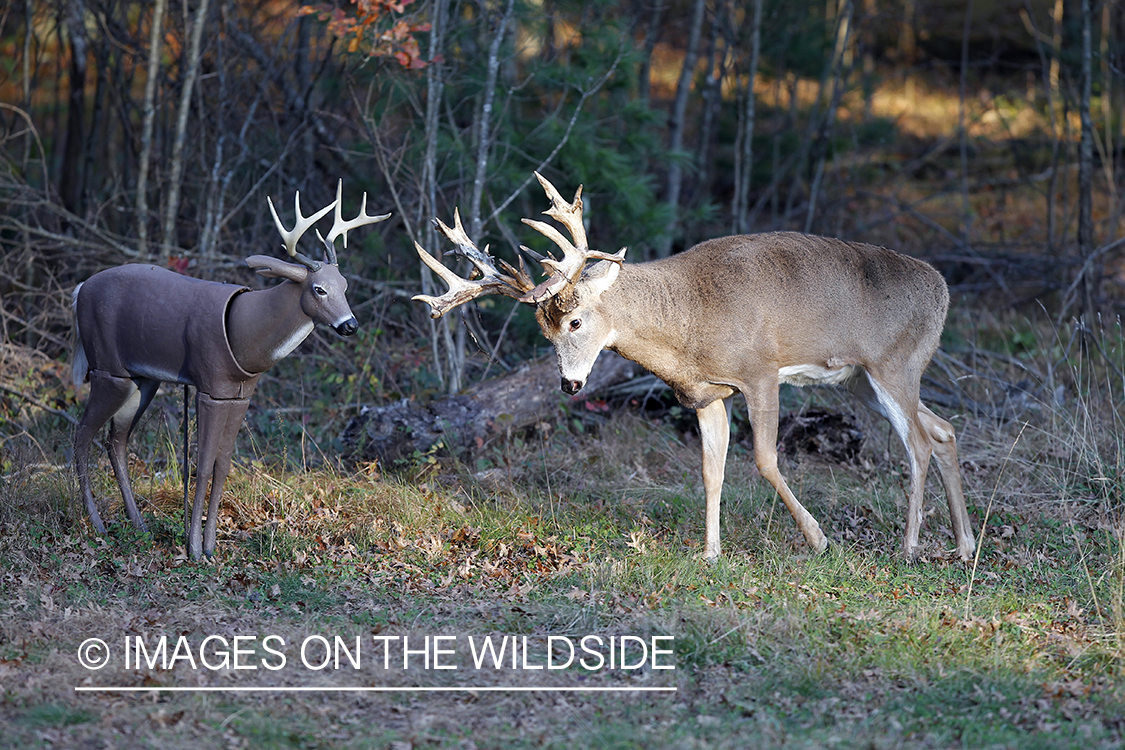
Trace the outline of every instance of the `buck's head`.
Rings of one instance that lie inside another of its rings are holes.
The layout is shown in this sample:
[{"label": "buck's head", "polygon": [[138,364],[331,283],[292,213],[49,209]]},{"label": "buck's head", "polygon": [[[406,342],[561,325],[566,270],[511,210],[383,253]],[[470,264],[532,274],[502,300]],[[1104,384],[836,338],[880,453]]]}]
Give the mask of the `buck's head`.
[{"label": "buck's head", "polygon": [[[448,311],[483,294],[502,294],[534,306],[541,329],[556,351],[563,390],[570,394],[577,393],[583,386],[600,351],[613,343],[614,333],[610,311],[602,305],[603,294],[616,281],[625,252],[624,248],[615,255],[589,250],[582,218],[581,185],[572,202],[566,202],[550,182],[535,173],[553,206],[543,213],[565,226],[574,241],[567,240],[553,225],[527,219],[523,222],[546,236],[562,249],[564,258],[544,257],[525,247],[520,248],[540,263],[549,272],[548,279],[534,286],[521,261],[518,269],[502,261],[503,272],[499,271],[487,251],[481,252],[465,233],[456,212],[454,229],[435,219],[435,224],[455,246],[454,252],[469,259],[482,277],[478,281],[463,279],[450,271],[417,244],[416,248],[422,260],[448,284],[449,290],[439,297],[418,295],[413,298],[431,305],[431,317],[438,318]],[[600,261],[587,267],[589,260]]]},{"label": "buck's head", "polygon": [[562,390],[571,395],[576,394],[583,387],[600,352],[612,344],[615,336],[612,313],[602,301],[603,293],[612,286],[620,270],[619,262],[602,260],[585,268],[578,281],[565,287],[558,293],[536,304],[536,317],[544,336],[552,343],[556,353]]},{"label": "buck's head", "polygon": [[[297,262],[289,262],[266,256],[256,255],[246,259],[247,264],[258,273],[266,277],[287,279],[300,287],[300,308],[312,322],[329,325],[341,336],[350,336],[358,330],[358,322],[351,311],[346,298],[347,279],[340,273],[334,242],[340,236],[346,249],[348,231],[357,227],[382,221],[388,218],[390,214],[374,216],[366,214],[367,193],[364,193],[359,214],[354,219],[345,221],[341,213],[342,181],[339,181],[336,198],[332,203],[308,216],[302,215],[298,191],[295,196],[296,223],[292,230],[285,230],[271,199],[267,198],[270,210],[287,252]],[[295,249],[302,235],[334,207],[335,213],[333,226],[326,238],[317,233],[324,250],[323,261],[312,260]]]}]

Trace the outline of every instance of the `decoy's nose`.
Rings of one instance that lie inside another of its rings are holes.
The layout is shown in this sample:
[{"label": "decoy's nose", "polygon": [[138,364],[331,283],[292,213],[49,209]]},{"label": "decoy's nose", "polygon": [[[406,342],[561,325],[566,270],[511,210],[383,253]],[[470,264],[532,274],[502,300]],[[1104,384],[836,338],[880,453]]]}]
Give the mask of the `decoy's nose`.
[{"label": "decoy's nose", "polygon": [[352,336],[358,329],[358,322],[355,317],[352,317],[347,320],[334,327],[337,333],[342,336]]}]

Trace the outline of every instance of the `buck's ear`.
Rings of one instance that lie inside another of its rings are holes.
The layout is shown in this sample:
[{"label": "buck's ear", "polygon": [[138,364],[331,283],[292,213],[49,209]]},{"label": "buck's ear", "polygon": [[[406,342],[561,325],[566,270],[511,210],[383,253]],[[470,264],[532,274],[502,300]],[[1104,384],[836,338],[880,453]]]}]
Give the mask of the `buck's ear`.
[{"label": "buck's ear", "polygon": [[245,259],[246,264],[257,273],[269,278],[284,278],[299,283],[304,282],[309,272],[307,268],[301,265],[284,261],[270,256],[254,255]]},{"label": "buck's ear", "polygon": [[[587,266],[579,282],[585,287],[585,291],[596,296],[607,290],[617,279],[620,269],[621,263],[616,261],[602,260]],[[627,248],[622,248],[616,255],[623,259]]]}]

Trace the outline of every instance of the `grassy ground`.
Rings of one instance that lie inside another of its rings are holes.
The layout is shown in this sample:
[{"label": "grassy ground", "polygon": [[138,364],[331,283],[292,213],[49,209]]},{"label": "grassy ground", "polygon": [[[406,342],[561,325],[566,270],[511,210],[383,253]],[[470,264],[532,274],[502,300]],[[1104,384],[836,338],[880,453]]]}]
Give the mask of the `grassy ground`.
[{"label": "grassy ground", "polygon": [[[62,430],[7,442],[0,519],[0,747],[615,747],[1110,748],[1125,743],[1123,560],[1121,530],[1120,331],[1110,327],[1083,344],[1071,330],[1017,320],[973,326],[959,325],[936,369],[955,374],[978,410],[938,409],[956,423],[971,514],[982,541],[979,562],[967,566],[953,558],[944,501],[937,491],[928,497],[924,560],[909,566],[899,558],[906,476],[902,451],[877,417],[857,415],[868,441],[859,459],[847,467],[800,455],[786,459],[791,485],[835,543],[825,555],[811,557],[784,508],[755,472],[745,442],[733,446],[724,497],[724,557],[713,566],[700,561],[703,512],[697,438],[674,413],[652,418],[625,406],[605,417],[579,408],[463,463],[425,457],[390,474],[370,466],[348,473],[243,460],[227,487],[216,559],[196,565],[182,555],[180,482],[169,455],[175,438],[156,429],[141,443],[134,469],[152,533],[116,525],[105,539],[92,534],[75,507]],[[593,635],[587,666],[624,639],[628,668],[543,669],[550,636],[557,648]],[[78,692],[94,687],[395,687],[400,692]],[[473,648],[507,634],[529,650],[514,664],[475,666]],[[110,663],[97,671],[81,666],[78,647],[91,637],[107,642]],[[144,643],[152,663],[125,663],[126,644]],[[667,691],[577,692],[543,688],[675,688]],[[789,410],[807,407],[810,395],[793,389],[784,396]],[[848,403],[822,391],[815,402],[837,410]],[[339,665],[316,668],[340,640]],[[117,496],[103,465],[99,496]],[[165,635],[165,661],[154,654]]]}]

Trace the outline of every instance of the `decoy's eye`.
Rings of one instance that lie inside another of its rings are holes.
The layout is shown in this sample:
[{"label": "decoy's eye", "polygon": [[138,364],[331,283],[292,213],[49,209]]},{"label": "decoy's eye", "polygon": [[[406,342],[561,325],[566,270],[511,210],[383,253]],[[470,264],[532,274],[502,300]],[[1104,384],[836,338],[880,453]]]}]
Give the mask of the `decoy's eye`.
[{"label": "decoy's eye", "polygon": [[314,285],[313,290],[315,294],[321,297],[329,296],[327,290],[323,287],[319,285]]}]

